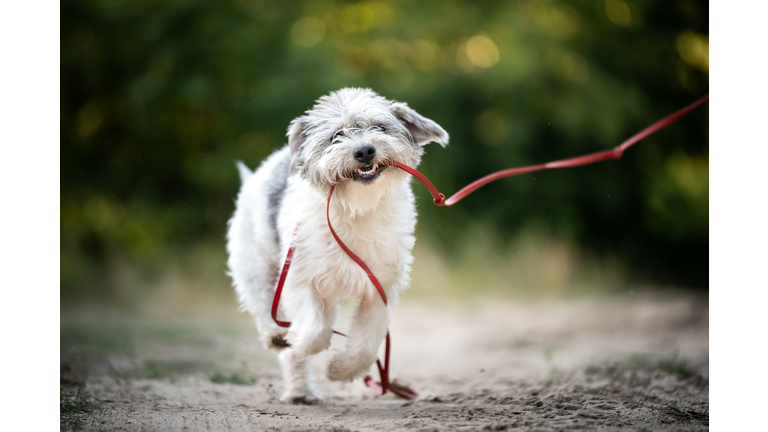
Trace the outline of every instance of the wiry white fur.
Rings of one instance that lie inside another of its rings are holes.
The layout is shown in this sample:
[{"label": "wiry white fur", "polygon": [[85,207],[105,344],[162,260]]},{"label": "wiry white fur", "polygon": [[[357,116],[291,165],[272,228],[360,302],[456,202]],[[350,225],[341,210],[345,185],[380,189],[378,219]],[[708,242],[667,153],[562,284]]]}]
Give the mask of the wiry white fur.
[{"label": "wiry white fur", "polygon": [[[414,198],[408,175],[393,167],[386,168],[371,182],[354,181],[351,174],[363,165],[353,157],[355,149],[363,145],[372,145],[377,152],[373,162],[398,161],[416,167],[423,153],[422,146],[432,140],[447,145],[449,135],[434,122],[419,115],[404,104],[389,101],[366,89],[343,89],[319,99],[316,105],[291,123],[288,133],[289,145],[268,158],[252,176],[246,167],[239,167],[244,182],[228,232],[229,266],[234,285],[243,307],[254,315],[265,346],[281,350],[280,340],[285,339],[291,345],[280,354],[286,387],[282,400],[297,403],[310,403],[320,400],[312,387],[311,356],[329,347],[340,304],[347,299],[359,299],[345,350],[335,354],[328,365],[327,376],[330,380],[349,381],[364,374],[375,360],[377,350],[386,335],[390,309],[397,305],[399,294],[408,287],[416,218]],[[333,238],[326,221],[326,199],[331,184],[337,185],[330,206],[330,217],[337,234],[353,252],[366,262],[383,286],[389,301],[387,308],[364,271],[346,255]],[[280,328],[271,320],[270,311],[276,282],[291,241],[295,243],[295,255],[284,286],[280,314],[293,325],[288,329]],[[279,192],[282,200],[272,226],[269,211]],[[290,157],[290,174],[283,190],[278,180],[288,162]],[[342,137],[333,137],[339,129],[346,134]]]}]

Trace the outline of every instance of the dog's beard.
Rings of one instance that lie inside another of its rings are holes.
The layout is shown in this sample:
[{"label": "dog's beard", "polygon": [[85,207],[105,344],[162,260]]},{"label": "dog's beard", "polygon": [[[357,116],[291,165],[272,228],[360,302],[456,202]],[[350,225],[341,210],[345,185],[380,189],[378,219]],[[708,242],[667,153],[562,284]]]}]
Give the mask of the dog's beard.
[{"label": "dog's beard", "polygon": [[374,211],[380,211],[379,207],[383,200],[391,193],[392,189],[405,180],[402,174],[395,172],[398,170],[388,170],[389,172],[383,173],[379,172],[373,176],[367,179],[359,179],[357,180],[350,178],[345,179],[337,183],[332,199],[332,204],[340,207],[344,214],[352,218]]}]

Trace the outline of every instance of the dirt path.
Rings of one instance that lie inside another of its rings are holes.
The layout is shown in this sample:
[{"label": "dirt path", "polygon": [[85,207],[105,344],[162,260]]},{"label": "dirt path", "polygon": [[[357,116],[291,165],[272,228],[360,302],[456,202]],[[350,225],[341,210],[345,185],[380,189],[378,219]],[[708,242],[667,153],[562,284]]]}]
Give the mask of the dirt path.
[{"label": "dirt path", "polygon": [[[113,317],[108,325],[102,316],[85,313],[62,314],[62,346],[78,347],[62,354],[62,381],[70,395],[79,383],[90,397],[92,413],[80,413],[61,424],[64,429],[76,426],[85,430],[325,430],[329,431],[406,430],[595,430],[708,430],[709,392],[708,304],[705,295],[669,294],[559,302],[486,301],[469,305],[402,304],[393,315],[393,376],[415,387],[422,396],[414,403],[388,396],[376,397],[360,382],[344,385],[329,382],[322,376],[327,352],[315,360],[318,387],[327,402],[320,406],[289,406],[276,401],[282,384],[275,356],[258,346],[254,329],[245,316],[222,324],[222,319],[161,321],[150,318]],[[109,344],[121,331],[132,331],[129,348]]]}]

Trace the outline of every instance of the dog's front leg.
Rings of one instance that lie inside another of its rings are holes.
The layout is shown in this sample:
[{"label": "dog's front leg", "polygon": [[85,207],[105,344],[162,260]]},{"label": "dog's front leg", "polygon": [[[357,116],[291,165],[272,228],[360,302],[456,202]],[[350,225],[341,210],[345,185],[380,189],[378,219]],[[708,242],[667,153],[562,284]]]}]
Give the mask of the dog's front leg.
[{"label": "dog's front leg", "polygon": [[361,300],[351,322],[351,329],[345,351],[338,352],[330,361],[327,371],[327,378],[333,381],[350,381],[364,374],[376,359],[378,348],[381,344],[386,334],[389,317],[388,309],[381,299],[377,296]]},{"label": "dog's front leg", "polygon": [[324,301],[317,298],[313,289],[306,287],[291,287],[290,294],[287,298],[291,314],[292,322],[287,335],[288,342],[293,349],[304,355],[311,355],[316,354],[330,346],[333,331],[332,327],[338,312],[338,306],[328,304]]},{"label": "dog's front leg", "polygon": [[311,364],[312,356],[306,356],[291,348],[282,350],[279,356],[283,372],[285,390],[280,400],[283,402],[295,404],[313,404],[322,403],[322,398],[315,392],[313,380]]}]

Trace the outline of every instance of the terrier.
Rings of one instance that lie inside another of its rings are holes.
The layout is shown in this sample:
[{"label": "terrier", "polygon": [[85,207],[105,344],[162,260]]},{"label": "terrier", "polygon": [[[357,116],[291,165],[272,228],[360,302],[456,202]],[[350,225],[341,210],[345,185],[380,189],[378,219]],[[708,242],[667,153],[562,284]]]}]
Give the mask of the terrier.
[{"label": "terrier", "polygon": [[[431,142],[447,146],[449,134],[435,122],[422,116],[403,103],[388,100],[369,89],[344,88],[319,99],[313,107],[291,122],[287,132],[288,144],[268,157],[254,173],[238,162],[242,185],[227,235],[228,265],[233,284],[243,308],[253,314],[263,343],[268,348],[278,350],[286,387],[280,401],[297,404],[313,404],[323,402],[314,387],[311,366],[311,357],[329,347],[340,304],[348,299],[358,299],[345,350],[335,353],[327,367],[327,379],[334,381],[350,381],[365,374],[376,359],[378,349],[386,335],[391,309],[398,303],[398,295],[409,285],[416,214],[410,175],[385,163],[396,161],[415,168],[424,154],[423,146]],[[332,236],[326,221],[326,201],[331,185],[336,185],[329,210],[334,229],[347,246],[367,264],[380,282],[390,302],[385,304],[363,270],[341,249]],[[279,313],[293,323],[288,329],[277,326],[270,315],[276,284],[287,252],[292,242],[295,246],[291,269],[286,279]]]}]

